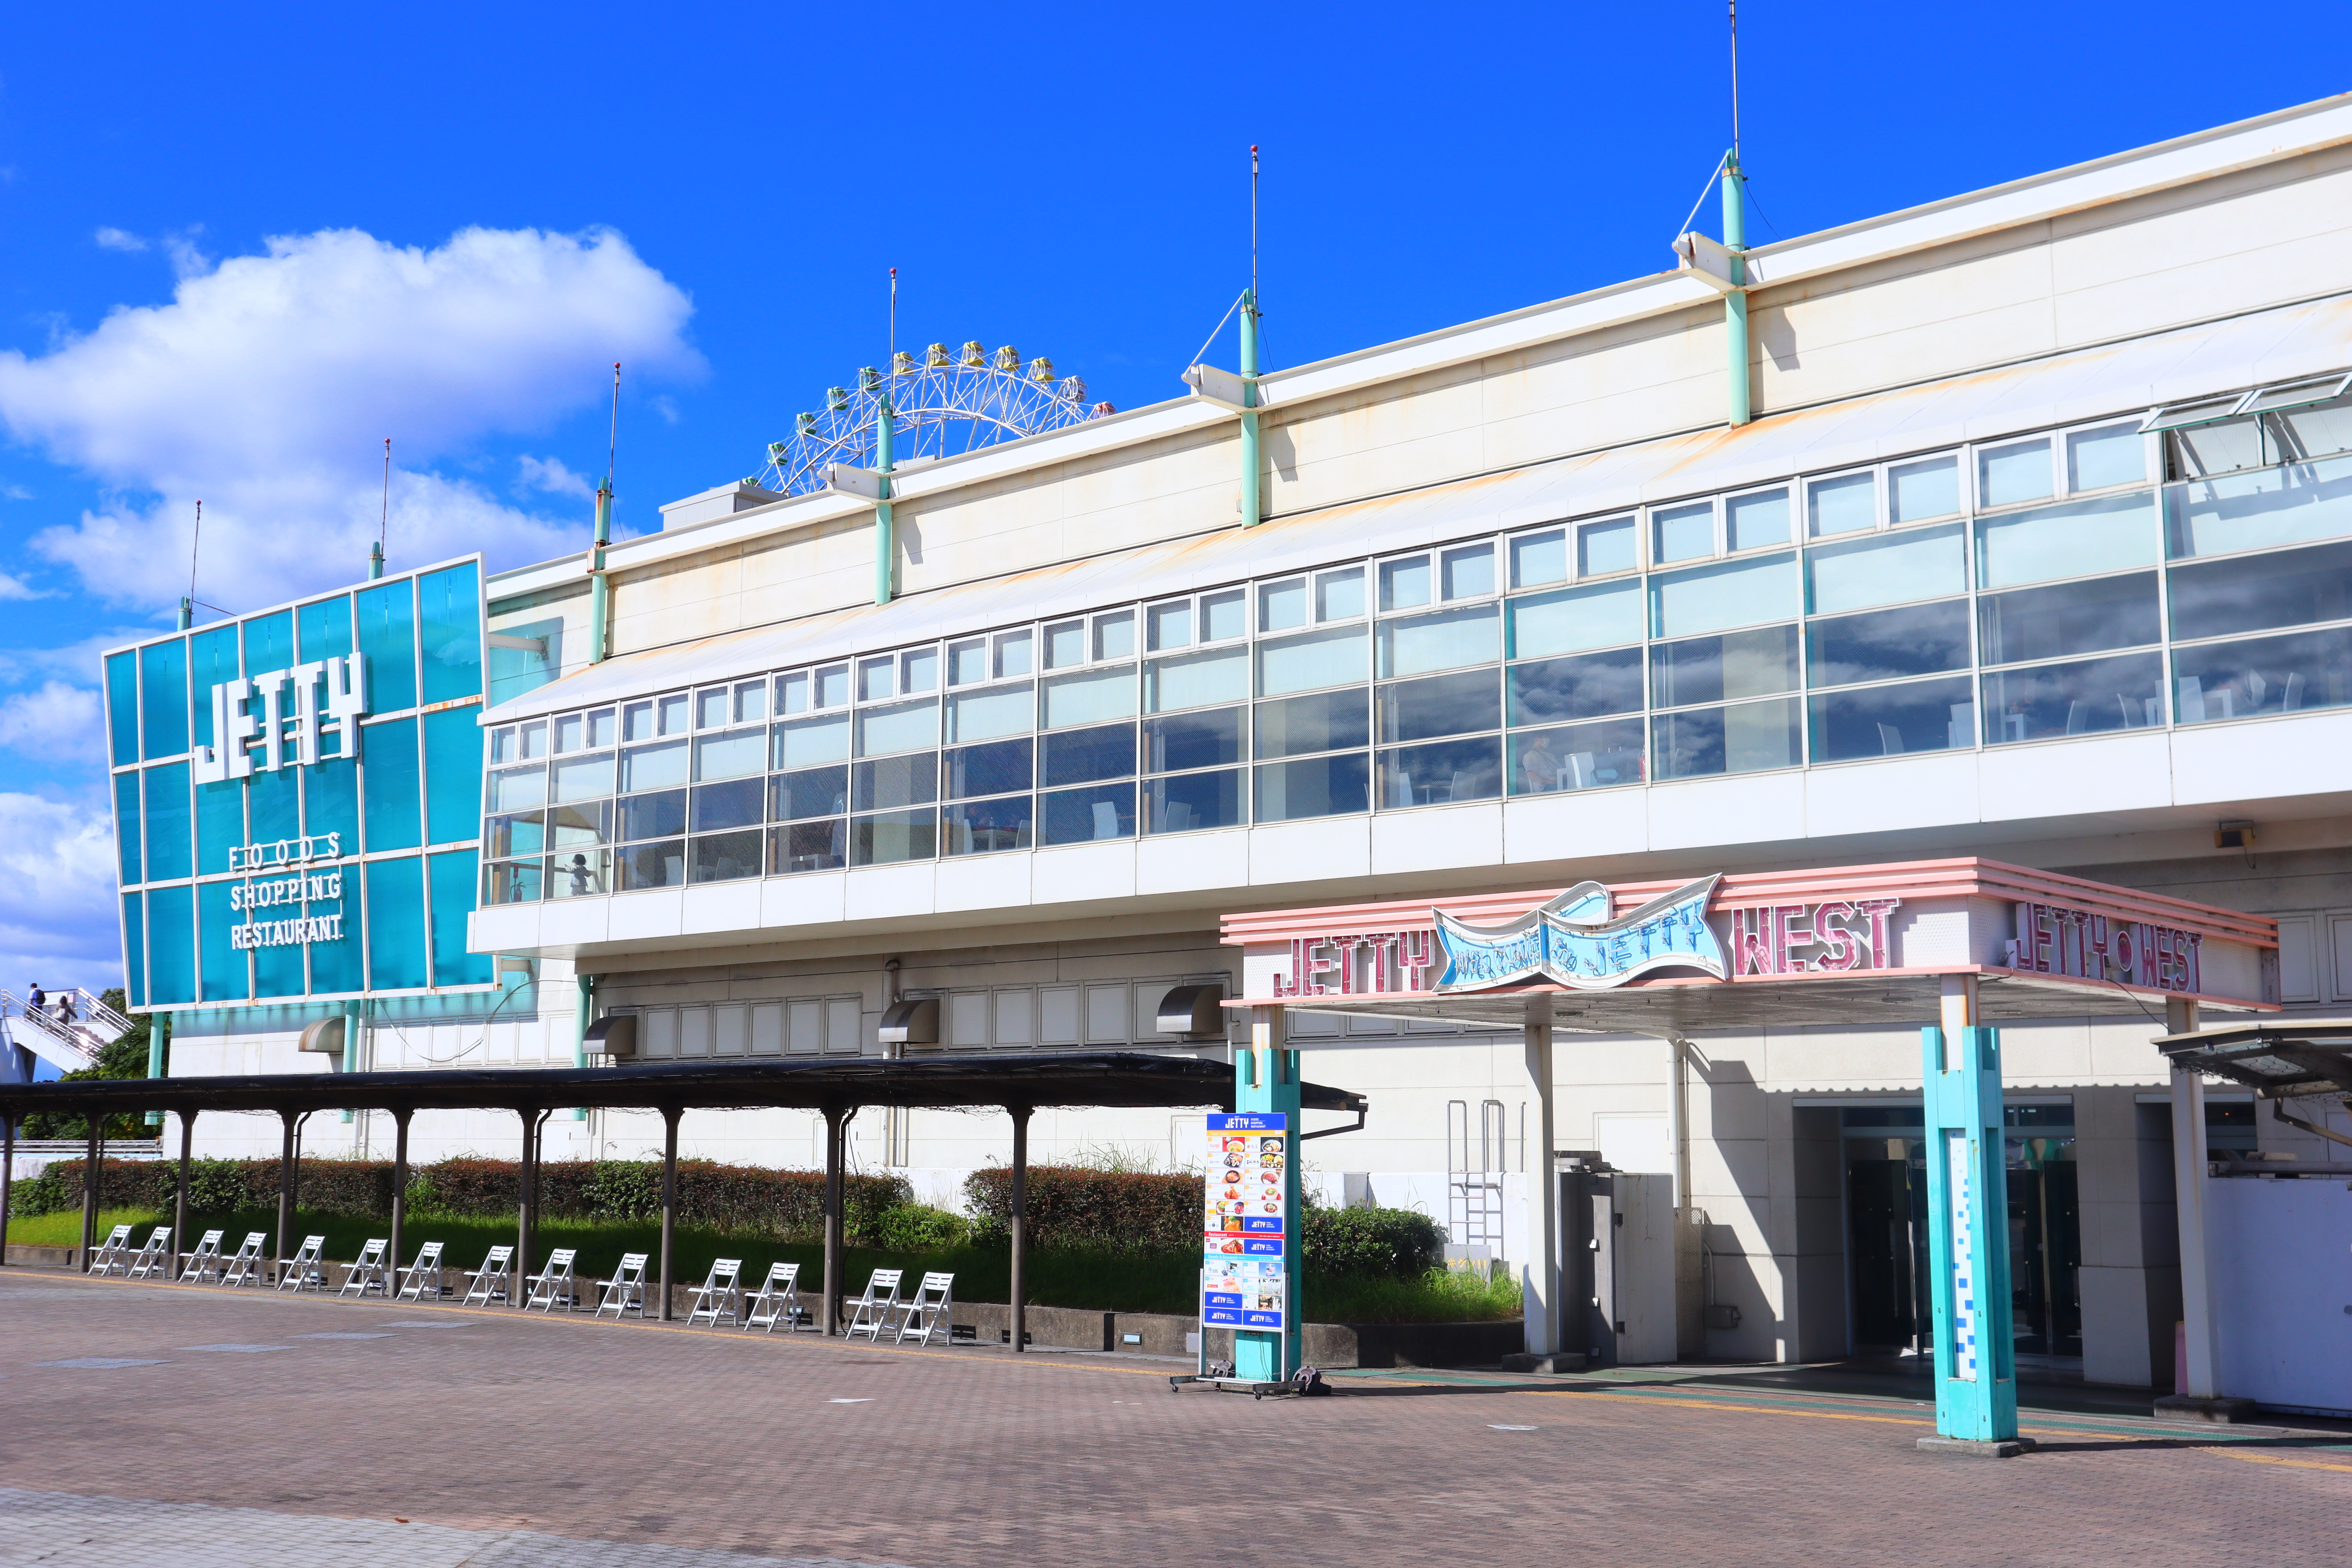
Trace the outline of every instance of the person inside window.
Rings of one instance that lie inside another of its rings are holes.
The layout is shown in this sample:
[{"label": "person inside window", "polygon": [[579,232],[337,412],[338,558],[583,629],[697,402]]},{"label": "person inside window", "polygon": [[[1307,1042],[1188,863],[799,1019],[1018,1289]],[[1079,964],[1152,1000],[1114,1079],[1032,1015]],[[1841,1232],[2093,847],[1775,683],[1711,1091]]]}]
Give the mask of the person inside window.
[{"label": "person inside window", "polygon": [[1560,760],[1542,735],[1523,742],[1520,752],[1520,761],[1524,780],[1524,793],[1534,794],[1553,792],[1559,788]]}]

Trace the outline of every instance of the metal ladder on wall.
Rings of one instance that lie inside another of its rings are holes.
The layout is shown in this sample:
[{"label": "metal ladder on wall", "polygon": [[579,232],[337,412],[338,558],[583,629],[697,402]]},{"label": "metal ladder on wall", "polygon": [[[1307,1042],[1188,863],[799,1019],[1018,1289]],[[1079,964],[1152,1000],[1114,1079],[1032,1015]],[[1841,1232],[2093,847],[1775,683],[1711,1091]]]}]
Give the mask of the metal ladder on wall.
[{"label": "metal ladder on wall", "polygon": [[1509,1159],[1507,1114],[1502,1101],[1490,1099],[1479,1103],[1475,1138],[1472,1135],[1470,1102],[1463,1100],[1449,1100],[1446,1110],[1446,1144],[1448,1187],[1448,1232],[1451,1242],[1465,1258],[1478,1256],[1465,1249],[1483,1248],[1488,1261],[1503,1255],[1503,1179]]}]

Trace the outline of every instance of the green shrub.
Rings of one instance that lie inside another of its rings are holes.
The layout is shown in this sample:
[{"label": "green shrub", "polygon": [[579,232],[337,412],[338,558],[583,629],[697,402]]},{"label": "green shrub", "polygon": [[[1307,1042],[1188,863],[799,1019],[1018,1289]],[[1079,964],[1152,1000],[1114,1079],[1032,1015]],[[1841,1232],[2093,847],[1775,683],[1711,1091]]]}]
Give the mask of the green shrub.
[{"label": "green shrub", "polygon": [[971,1226],[962,1216],[940,1208],[908,1203],[885,1209],[878,1216],[874,1226],[873,1244],[886,1250],[924,1252],[961,1247],[970,1242]]},{"label": "green shrub", "polygon": [[1328,1275],[1417,1280],[1444,1264],[1444,1232],[1435,1220],[1416,1211],[1379,1208],[1314,1208],[1307,1209],[1303,1215],[1302,1248],[1308,1267]]},{"label": "green shrub", "polygon": [[[1204,1209],[1204,1181],[1198,1174],[1165,1174],[1036,1164],[1027,1170],[1026,1213],[1028,1241],[1035,1248],[1092,1247],[1113,1251],[1199,1251]],[[966,1179],[967,1203],[974,1217],[975,1239],[1001,1246],[1008,1237],[1011,1208],[1011,1170],[1005,1166],[976,1171]]]}]

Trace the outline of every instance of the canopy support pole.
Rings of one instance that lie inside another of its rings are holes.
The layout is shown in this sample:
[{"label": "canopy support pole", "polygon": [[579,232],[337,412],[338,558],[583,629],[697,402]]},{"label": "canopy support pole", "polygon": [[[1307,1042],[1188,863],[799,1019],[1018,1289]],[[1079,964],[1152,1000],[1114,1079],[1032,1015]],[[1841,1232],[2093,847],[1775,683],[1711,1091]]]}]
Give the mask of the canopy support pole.
[{"label": "canopy support pole", "polygon": [[283,1277],[289,1256],[286,1250],[286,1243],[294,1222],[297,1172],[297,1145],[299,1114],[292,1111],[281,1111],[282,1137],[279,1191],[274,1253],[277,1263],[270,1280],[273,1285]]},{"label": "canopy support pole", "polygon": [[1522,1157],[1527,1185],[1525,1257],[1522,1283],[1524,1352],[1532,1356],[1550,1356],[1561,1350],[1559,1179],[1554,1173],[1555,1117],[1553,1024],[1550,997],[1543,994],[1527,999],[1524,1029],[1525,1066],[1534,1110],[1535,1149]]},{"label": "canopy support pole", "polygon": [[[412,1108],[399,1107],[391,1111],[394,1123],[394,1154],[391,1200],[390,1247],[392,1268],[390,1277],[394,1288],[397,1286],[404,1220],[405,1189],[408,1183],[408,1159],[410,1121],[414,1113]],[[387,1288],[387,1298],[396,1298],[396,1289]]]},{"label": "canopy support pole", "polygon": [[662,1107],[666,1126],[663,1177],[659,1268],[660,1319],[664,1322],[675,1321],[671,1298],[673,1247],[677,1204],[677,1145],[681,1108],[674,1106]]},{"label": "canopy support pole", "polygon": [[89,1271],[92,1253],[95,1248],[100,1163],[102,1158],[102,1118],[98,1112],[89,1115],[84,1172],[81,1237],[81,1270],[86,1273]]},{"label": "canopy support pole", "polygon": [[516,1260],[509,1288],[509,1305],[520,1310],[528,1299],[524,1279],[530,1270],[535,1196],[536,1149],[539,1139],[541,1111],[535,1107],[525,1107],[520,1110],[521,1145],[519,1175]]},{"label": "canopy support pole", "polygon": [[[193,1122],[198,1113],[191,1110],[179,1112],[181,1136],[174,1198],[173,1236],[175,1250],[187,1247],[187,1210],[189,1191]],[[177,1271],[172,1259],[166,1259],[166,1279],[176,1279]]]},{"label": "canopy support pole", "polygon": [[[2218,1373],[2218,1340],[2211,1302],[2210,1256],[2206,1205],[2209,1176],[2204,1080],[2200,1071],[2175,1067],[2171,1069],[2172,1142],[2182,1310],[2181,1328],[2185,1384],[2154,1402],[2157,1415],[2226,1423],[2251,1418],[2256,1407],[2252,1400],[2221,1394]],[[2167,998],[2168,1034],[2186,1034],[2200,1027],[2198,1003],[2185,998]]]},{"label": "canopy support pole", "polygon": [[826,1106],[824,1110],[826,1130],[824,1197],[823,1331],[828,1338],[837,1331],[845,1281],[844,1150],[845,1127],[851,1112],[837,1106]]},{"label": "canopy support pole", "polygon": [[1027,1244],[1026,1221],[1026,1197],[1029,1124],[1033,1108],[1025,1105],[1012,1105],[1007,1108],[1013,1119],[1010,1232],[1010,1346],[1016,1353],[1025,1352],[1025,1279]]}]

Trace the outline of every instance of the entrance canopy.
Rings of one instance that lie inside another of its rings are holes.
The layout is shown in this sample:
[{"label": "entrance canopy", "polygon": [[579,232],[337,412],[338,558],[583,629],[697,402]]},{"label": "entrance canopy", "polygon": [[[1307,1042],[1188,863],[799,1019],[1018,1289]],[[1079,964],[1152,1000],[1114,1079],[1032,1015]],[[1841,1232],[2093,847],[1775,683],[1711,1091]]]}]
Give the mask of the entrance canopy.
[{"label": "entrance canopy", "polygon": [[1238,914],[1224,919],[1223,941],[1244,948],[1244,995],[1227,1005],[1283,1005],[1325,1012],[1518,1026],[1536,1006],[1561,1028],[1654,1035],[1765,1026],[1916,1024],[1938,1016],[1939,999],[1954,979],[1971,981],[1982,1021],[2054,1016],[2163,1015],[2166,1000],[2189,1001],[2210,1012],[2275,1012],[2280,996],[2274,920],[2040,870],[1969,858],[1702,877],[1689,882],[1585,883],[1564,889]]},{"label": "entrance canopy", "polygon": [[2278,1100],[2328,1095],[2352,1095],[2352,1020],[2281,1019],[2242,1023],[2160,1037],[2156,1043],[2174,1067],[2223,1077],[2255,1089],[2262,1099]]}]

